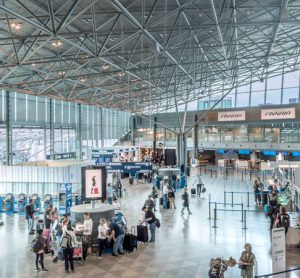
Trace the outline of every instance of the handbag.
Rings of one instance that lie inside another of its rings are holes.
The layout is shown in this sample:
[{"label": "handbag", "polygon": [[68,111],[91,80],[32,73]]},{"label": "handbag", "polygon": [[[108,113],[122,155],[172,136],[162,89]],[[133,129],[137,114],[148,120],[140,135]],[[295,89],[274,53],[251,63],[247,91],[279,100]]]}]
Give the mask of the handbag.
[{"label": "handbag", "polygon": [[239,267],[238,265],[239,269],[244,270],[246,269],[246,265],[240,264],[239,263]]},{"label": "handbag", "polygon": [[202,192],[203,193],[207,192],[206,191],[206,189],[203,185]]}]

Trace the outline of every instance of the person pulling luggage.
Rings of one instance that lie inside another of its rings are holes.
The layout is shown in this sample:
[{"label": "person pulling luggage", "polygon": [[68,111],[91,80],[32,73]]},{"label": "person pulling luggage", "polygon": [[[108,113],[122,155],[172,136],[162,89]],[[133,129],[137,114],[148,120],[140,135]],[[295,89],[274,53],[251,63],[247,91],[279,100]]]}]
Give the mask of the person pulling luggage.
[{"label": "person pulling luggage", "polygon": [[184,192],[182,196],[183,203],[183,207],[181,213],[183,216],[185,208],[187,208],[189,215],[193,214],[192,213],[189,208],[189,200],[188,191],[187,193],[188,189],[186,188],[184,188]]},{"label": "person pulling luggage", "polygon": [[156,223],[156,219],[155,215],[150,207],[147,207],[146,210],[145,216],[145,220],[149,225],[151,235],[151,239],[150,239],[149,243],[151,243],[155,242]]}]

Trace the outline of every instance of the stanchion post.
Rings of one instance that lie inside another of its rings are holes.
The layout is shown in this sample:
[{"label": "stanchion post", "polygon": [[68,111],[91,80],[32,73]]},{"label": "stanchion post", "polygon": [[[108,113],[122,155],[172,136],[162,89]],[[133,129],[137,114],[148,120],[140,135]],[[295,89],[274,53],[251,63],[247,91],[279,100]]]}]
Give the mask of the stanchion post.
[{"label": "stanchion post", "polygon": [[242,222],[244,222],[244,219],[243,210],[244,212],[243,207],[243,202],[241,205],[242,218]]},{"label": "stanchion post", "polygon": [[226,206],[226,191],[224,191],[224,206]]},{"label": "stanchion post", "polygon": [[247,230],[245,229],[247,229],[246,218],[246,210],[244,210],[244,224],[243,229]]},{"label": "stanchion post", "polygon": [[242,170],[242,182],[244,178],[243,175],[244,177],[244,172]]},{"label": "stanchion post", "polygon": [[211,193],[209,193],[209,215],[208,219],[211,220]]},{"label": "stanchion post", "polygon": [[[217,218],[217,210],[215,205],[214,212],[214,223],[213,228],[217,228],[216,222]],[[215,204],[216,206],[216,203]]]},{"label": "stanchion post", "polygon": [[247,206],[249,209],[250,205],[249,200],[250,194],[249,190],[247,193]]},{"label": "stanchion post", "polygon": [[235,193],[231,192],[232,205],[233,208],[233,198],[234,200],[233,195]]}]

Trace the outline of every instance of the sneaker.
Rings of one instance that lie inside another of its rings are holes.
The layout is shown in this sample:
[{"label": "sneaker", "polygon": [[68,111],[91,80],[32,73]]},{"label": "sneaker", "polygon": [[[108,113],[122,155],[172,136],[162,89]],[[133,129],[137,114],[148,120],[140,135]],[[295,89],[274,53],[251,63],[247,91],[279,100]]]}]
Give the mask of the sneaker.
[{"label": "sneaker", "polygon": [[103,259],[103,257],[101,256],[97,257],[100,259]]},{"label": "sneaker", "polygon": [[40,271],[40,268],[36,268],[35,271]]},{"label": "sneaker", "polygon": [[112,256],[118,257],[118,255],[116,254],[112,254]]},{"label": "sneaker", "polygon": [[69,273],[69,270],[65,270],[66,273]]},{"label": "sneaker", "polygon": [[43,267],[42,272],[47,272],[49,270],[45,268],[44,269]]},{"label": "sneaker", "polygon": [[124,255],[124,252],[118,252],[119,255]]}]

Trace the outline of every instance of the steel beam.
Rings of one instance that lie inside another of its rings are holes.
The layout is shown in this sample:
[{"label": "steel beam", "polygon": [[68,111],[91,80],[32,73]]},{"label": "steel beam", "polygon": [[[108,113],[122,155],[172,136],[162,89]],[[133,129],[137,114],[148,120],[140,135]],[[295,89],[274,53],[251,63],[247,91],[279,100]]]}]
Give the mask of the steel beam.
[{"label": "steel beam", "polygon": [[11,166],[9,165],[13,165],[13,159],[12,140],[12,110],[11,105],[10,92],[8,91],[6,91],[6,97],[5,101],[6,105],[6,121],[5,119],[6,126],[5,124],[6,132],[6,165]]}]

